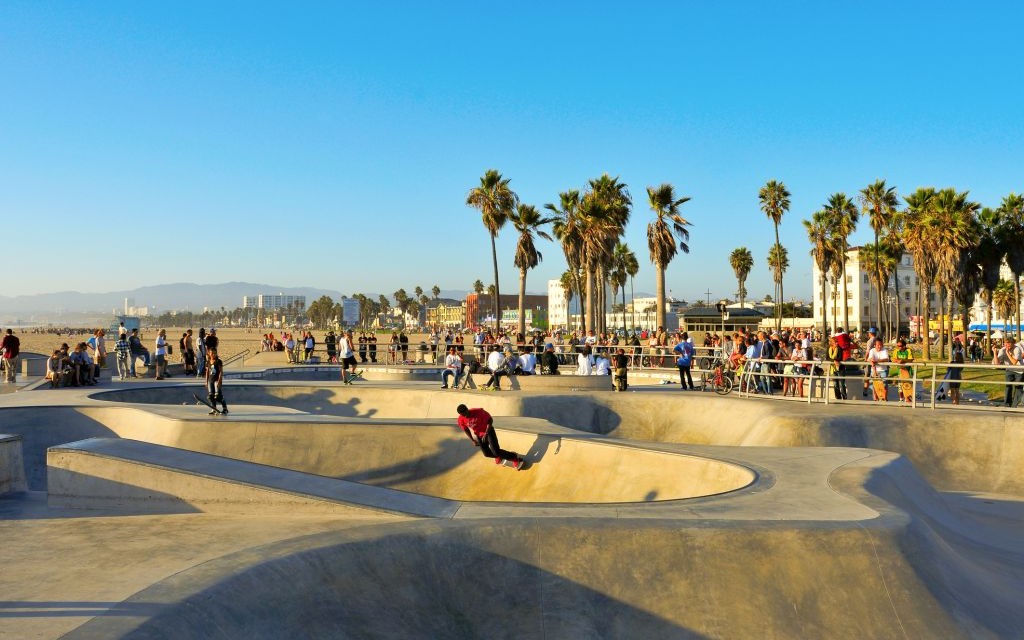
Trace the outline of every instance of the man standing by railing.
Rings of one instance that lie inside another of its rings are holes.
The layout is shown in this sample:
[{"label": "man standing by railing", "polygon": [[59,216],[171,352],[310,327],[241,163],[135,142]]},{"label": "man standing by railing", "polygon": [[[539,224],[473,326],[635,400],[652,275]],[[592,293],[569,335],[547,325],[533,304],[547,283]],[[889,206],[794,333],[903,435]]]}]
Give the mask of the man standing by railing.
[{"label": "man standing by railing", "polygon": [[1007,366],[1005,373],[1005,379],[1007,383],[1004,402],[1007,407],[1020,407],[1024,398],[1024,389],[1019,385],[1024,379],[1024,368],[1021,367],[1024,356],[1021,345],[1015,344],[1015,339],[1009,335],[1005,335],[1002,349],[994,346],[993,351],[994,356],[992,364]]}]

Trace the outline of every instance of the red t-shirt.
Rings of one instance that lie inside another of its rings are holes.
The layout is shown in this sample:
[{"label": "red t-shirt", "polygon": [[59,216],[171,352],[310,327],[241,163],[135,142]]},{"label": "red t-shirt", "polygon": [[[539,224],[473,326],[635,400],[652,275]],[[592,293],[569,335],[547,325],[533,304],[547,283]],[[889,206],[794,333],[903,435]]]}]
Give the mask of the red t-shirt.
[{"label": "red t-shirt", "polygon": [[15,335],[5,335],[0,343],[0,348],[4,349],[4,358],[11,359],[19,355],[20,349],[20,341]]},{"label": "red t-shirt", "polygon": [[468,411],[468,416],[459,415],[458,420],[458,426],[464,429],[468,428],[479,438],[483,438],[491,420],[491,415],[481,408],[473,408]]}]

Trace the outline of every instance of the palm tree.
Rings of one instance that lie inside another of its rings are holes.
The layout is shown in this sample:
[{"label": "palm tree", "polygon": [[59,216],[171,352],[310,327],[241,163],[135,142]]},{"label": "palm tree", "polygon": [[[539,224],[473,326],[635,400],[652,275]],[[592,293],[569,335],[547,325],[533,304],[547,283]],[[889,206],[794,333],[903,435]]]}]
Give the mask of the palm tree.
[{"label": "palm tree", "polygon": [[380,312],[383,316],[386,323],[388,317],[391,306],[389,300],[381,293],[378,298],[378,305],[380,309]]},{"label": "palm tree", "polygon": [[656,277],[657,325],[662,327],[666,326],[665,293],[665,270],[676,254],[678,240],[678,249],[685,253],[689,252],[688,242],[689,232],[686,227],[691,224],[678,214],[680,206],[689,201],[689,197],[677,198],[672,184],[665,183],[656,188],[652,187],[647,188],[650,207],[656,218],[647,226],[647,235],[650,258],[656,269]]},{"label": "palm tree", "polygon": [[992,300],[997,312],[1004,320],[1004,335],[1009,335],[1009,328],[1006,323],[1019,308],[1020,304],[1019,289],[1019,283],[1015,283],[1007,280],[1000,280],[998,284],[993,291]]},{"label": "palm tree", "polygon": [[[1000,233],[1002,243],[1005,250],[1005,258],[1008,267],[1013,274],[1013,283],[1015,288],[1017,301],[1021,298],[1020,283],[1021,277],[1024,272],[1024,197],[1015,193],[1011,193],[1003,199],[1000,208],[1000,214],[1001,218]],[[1019,340],[1021,332],[1020,326],[1021,322],[1020,308],[1014,310],[1015,331]]]},{"label": "palm tree", "polygon": [[831,222],[827,214],[823,211],[817,211],[812,216],[812,220],[802,220],[803,224],[807,232],[809,240],[812,246],[811,253],[819,270],[821,291],[820,302],[822,321],[822,349],[826,348],[827,342],[826,286],[829,272],[836,257],[831,235]]},{"label": "palm tree", "polygon": [[979,240],[976,255],[977,263],[981,271],[981,296],[986,306],[986,349],[991,345],[991,336],[993,293],[995,288],[1000,283],[1000,268],[1006,251],[1000,240],[999,230],[1000,226],[1000,214],[998,209],[983,208],[978,215],[979,229]]},{"label": "palm tree", "polygon": [[746,293],[745,282],[754,265],[754,261],[751,253],[745,246],[732,250],[729,260],[738,283],[738,295],[741,308],[743,307]]},{"label": "palm tree", "polygon": [[496,253],[496,236],[518,203],[518,196],[509,188],[509,179],[504,178],[497,170],[489,169],[480,179],[480,185],[470,190],[466,202],[470,207],[478,209],[481,213],[483,223],[491,238],[495,294],[493,298],[493,305],[496,321],[500,324],[498,263]]},{"label": "palm tree", "polygon": [[[568,267],[568,272],[574,280],[571,288],[579,297],[583,288],[581,271],[584,263],[583,246],[584,223],[581,212],[581,194],[575,189],[560,193],[560,202],[559,207],[551,203],[546,204],[544,208],[555,214],[556,219],[553,225],[553,231],[556,238],[560,241]],[[581,326],[585,326],[587,317],[584,305],[580,304]]]},{"label": "palm tree", "polygon": [[[871,281],[878,291],[886,290],[889,279],[896,272],[897,259],[884,244],[867,244],[862,247],[861,254],[866,261],[873,263],[874,268],[869,275]],[[885,326],[882,332],[884,336],[893,336],[892,326]],[[880,312],[878,326],[883,326],[885,318]]]},{"label": "palm tree", "polygon": [[938,269],[930,243],[927,224],[933,204],[936,189],[930,188],[919,188],[913,193],[904,198],[908,206],[903,216],[904,226],[902,237],[906,249],[913,256],[914,268],[920,281],[919,294],[919,335],[923,335],[925,347],[923,351],[924,361],[930,360],[930,339],[928,335],[930,308],[930,292]]},{"label": "palm tree", "polygon": [[[860,191],[859,198],[863,213],[867,215],[874,234],[874,246],[879,246],[879,237],[889,229],[898,207],[898,198],[896,192],[896,187],[887,187],[884,180],[878,180]],[[878,319],[876,326],[881,325],[882,311],[882,296],[884,284],[878,283],[887,283],[888,278],[881,279],[879,275],[881,251],[875,251],[874,256],[874,269],[875,273],[872,278],[877,287],[877,305]]]},{"label": "palm tree", "polygon": [[560,283],[565,293],[566,300],[567,328],[569,328],[569,322],[571,303],[574,297],[578,297],[580,292],[578,288],[581,282],[581,278],[579,273],[574,273],[570,270],[567,270],[560,275]]},{"label": "palm tree", "polygon": [[606,328],[605,311],[607,307],[605,299],[605,289],[614,247],[622,235],[629,219],[632,204],[631,197],[625,184],[607,174],[588,182],[589,190],[584,196],[581,211],[584,218],[585,231],[583,244],[588,275],[587,282],[592,287],[588,289],[588,303],[593,319],[591,328],[603,332]]},{"label": "palm tree", "polygon": [[432,297],[435,301],[436,300],[438,299],[441,292],[441,290],[439,286],[435,284],[431,289]]},{"label": "palm tree", "polygon": [[620,242],[615,245],[613,253],[611,274],[613,286],[617,287],[622,292],[623,318],[623,324],[625,327],[625,289],[626,279],[634,277],[638,273],[639,265],[635,254],[628,245]]},{"label": "palm tree", "polygon": [[485,290],[485,286],[481,280],[477,279],[473,284],[473,290],[479,297]]},{"label": "palm tree", "polygon": [[[936,193],[928,222],[928,236],[937,268],[936,274],[941,288],[945,289],[951,297],[948,312],[948,322],[940,322],[940,346],[946,343],[945,338],[948,334],[950,351],[952,347],[952,318],[953,312],[952,303],[956,293],[965,283],[963,267],[965,255],[976,245],[978,232],[974,218],[981,205],[967,200],[968,192],[958,192],[954,189],[948,188]],[[940,306],[940,321],[943,318]],[[940,297],[940,305],[944,302]]]},{"label": "palm tree", "polygon": [[823,208],[833,223],[833,236],[837,242],[841,258],[838,262],[842,278],[843,292],[843,328],[849,328],[849,309],[846,279],[846,268],[848,245],[848,239],[855,229],[859,218],[859,212],[855,205],[845,194],[840,192],[831,195]]},{"label": "palm tree", "polygon": [[[770,179],[759,191],[760,208],[774,223],[776,256],[780,254],[780,244],[778,228],[783,216],[788,210],[790,206],[790,193],[782,182]],[[774,299],[776,303],[776,331],[781,331],[781,323],[782,305],[784,297],[783,292],[783,284],[781,278],[782,272],[777,273],[779,279],[775,281],[775,288]]]},{"label": "palm tree", "polygon": [[527,271],[537,266],[542,259],[542,254],[536,249],[534,241],[534,234],[541,238],[551,241],[551,237],[542,227],[553,222],[556,218],[543,218],[534,206],[519,204],[510,217],[510,221],[519,234],[514,261],[515,266],[520,270],[518,313],[518,330],[519,334],[525,334],[525,303]]},{"label": "palm tree", "polygon": [[788,251],[781,245],[775,245],[769,249],[767,260],[768,265],[777,283],[780,282],[784,273],[789,268]]}]

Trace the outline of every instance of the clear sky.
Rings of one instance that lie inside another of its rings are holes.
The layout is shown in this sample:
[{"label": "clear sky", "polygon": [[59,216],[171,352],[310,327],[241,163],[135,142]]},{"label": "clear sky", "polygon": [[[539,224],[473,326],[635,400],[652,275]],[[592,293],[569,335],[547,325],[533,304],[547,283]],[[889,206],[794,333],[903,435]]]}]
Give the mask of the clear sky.
[{"label": "clear sky", "polygon": [[[773,290],[765,260],[773,227],[758,207],[757,191],[769,178],[783,180],[794,195],[780,232],[791,259],[786,295],[811,295],[809,246],[801,223],[836,190],[852,195],[879,177],[906,193],[919,186],[955,186],[987,206],[1024,187],[1024,59],[1019,31],[1024,13],[1021,3],[869,2],[518,2],[490,5],[473,2],[260,3],[256,2],[48,2],[11,0],[0,4],[0,217],[4,226],[2,296],[72,290],[94,292],[181,281],[213,283],[235,280],[384,293],[415,286],[469,289],[475,279],[491,282],[490,245],[478,213],[463,204],[485,169],[500,169],[524,202],[540,206],[606,172],[628,183],[635,203],[626,238],[642,263],[636,289],[654,291],[654,278],[646,246],[647,186],[667,182],[692,199],[681,211],[691,222],[691,253],[674,259],[666,283],[675,296],[694,300],[710,289],[714,300],[737,290],[727,254],[744,244],[756,257],[748,293],[758,297]],[[539,292],[566,268],[559,245],[541,242],[544,263],[529,274],[528,289]],[[514,230],[507,226],[497,243],[503,292],[515,293]],[[864,220],[853,242],[869,241],[870,231]]]}]

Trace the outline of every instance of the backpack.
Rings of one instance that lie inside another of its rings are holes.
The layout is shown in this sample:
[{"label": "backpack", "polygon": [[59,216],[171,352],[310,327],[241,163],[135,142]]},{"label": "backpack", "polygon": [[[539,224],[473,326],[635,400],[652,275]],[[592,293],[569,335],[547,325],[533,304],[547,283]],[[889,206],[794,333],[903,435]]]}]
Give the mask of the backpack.
[{"label": "backpack", "polygon": [[87,341],[87,343],[89,347],[95,349],[96,347],[96,340],[95,336],[91,336]]}]

